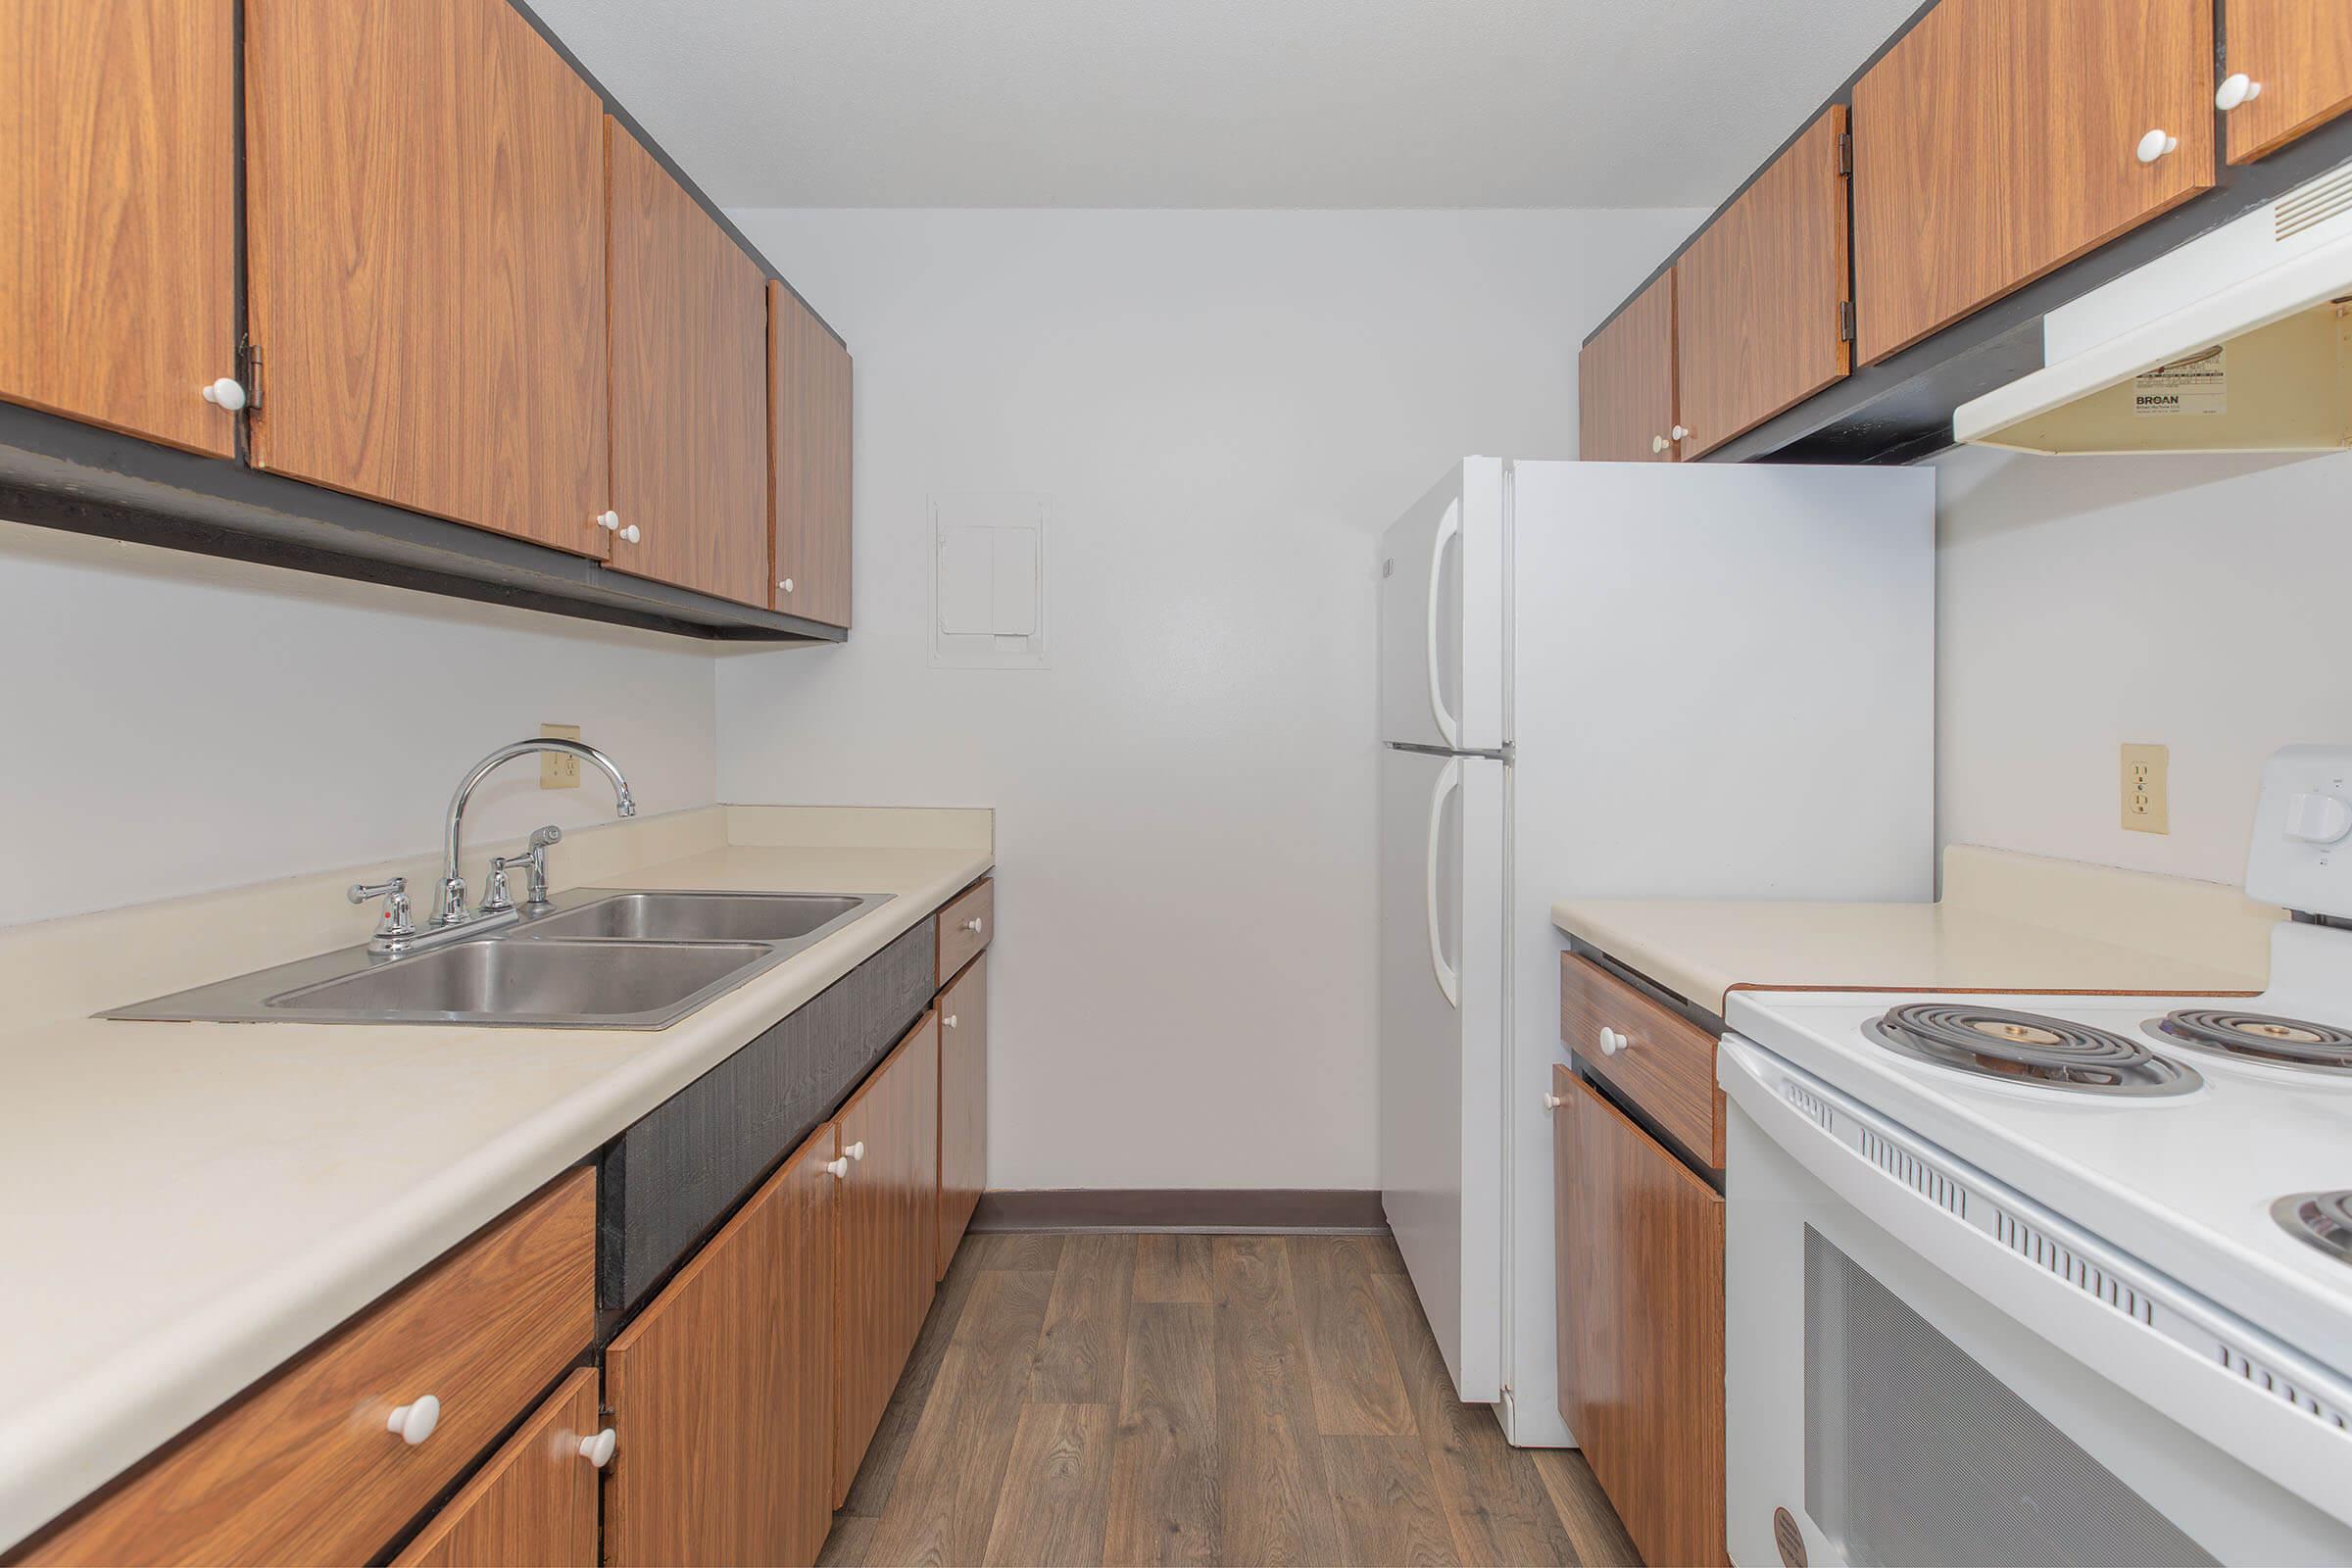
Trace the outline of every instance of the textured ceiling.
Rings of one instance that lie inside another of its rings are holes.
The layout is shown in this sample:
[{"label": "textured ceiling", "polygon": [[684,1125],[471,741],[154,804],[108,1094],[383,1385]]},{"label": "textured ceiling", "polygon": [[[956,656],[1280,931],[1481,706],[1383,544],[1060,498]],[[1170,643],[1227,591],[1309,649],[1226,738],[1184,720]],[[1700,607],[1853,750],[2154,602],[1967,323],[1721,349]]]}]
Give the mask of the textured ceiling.
[{"label": "textured ceiling", "polygon": [[1396,207],[1707,206],[1726,194],[1917,7],[1914,0],[530,0],[539,15],[722,206]]}]

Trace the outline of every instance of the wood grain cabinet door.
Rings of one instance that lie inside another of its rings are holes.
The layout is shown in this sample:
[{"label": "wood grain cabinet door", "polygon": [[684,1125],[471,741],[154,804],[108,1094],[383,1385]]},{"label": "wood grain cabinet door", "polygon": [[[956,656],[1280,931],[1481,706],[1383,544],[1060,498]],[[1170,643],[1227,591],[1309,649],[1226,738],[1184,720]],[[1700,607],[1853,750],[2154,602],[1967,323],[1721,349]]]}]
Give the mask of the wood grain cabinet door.
[{"label": "wood grain cabinet door", "polygon": [[984,1188],[987,1170],[987,956],[984,952],[953,981],[939,999],[940,1040],[937,1249],[936,1276],[944,1279]]},{"label": "wood grain cabinet door", "polygon": [[843,1108],[838,1118],[842,1152],[849,1160],[838,1229],[833,1500],[844,1500],[931,1304],[937,1274],[936,1190],[938,1178],[939,1029],[937,1012],[930,1012],[899,1044]]},{"label": "wood grain cabinet door", "polygon": [[851,617],[852,495],[852,361],[848,350],[796,295],[772,278],[767,284],[771,436],[774,582],[771,609],[847,628]]},{"label": "wood grain cabinet door", "polygon": [[2229,160],[2235,165],[2254,161],[2352,108],[2352,7],[2339,0],[2230,0],[2225,14],[2227,72],[2245,74],[2260,90],[2228,113]]},{"label": "wood grain cabinet door", "polygon": [[608,117],[608,261],[611,408],[611,497],[619,521],[609,564],[615,569],[763,608],[770,604],[766,280],[760,267],[627,130]]},{"label": "wood grain cabinet door", "polygon": [[1676,381],[1677,277],[1671,269],[1637,295],[1584,346],[1579,358],[1580,460],[1602,462],[1677,462],[1683,456],[1674,436],[1678,413]]},{"label": "wood grain cabinet door", "polygon": [[398,1568],[597,1568],[599,1474],[582,1449],[601,1430],[598,1373],[591,1367],[575,1370],[394,1560]]},{"label": "wood grain cabinet door", "polygon": [[231,0],[0,0],[0,398],[222,458],[234,453],[234,416],[200,397],[201,387],[236,372],[234,13]]},{"label": "wood grain cabinet door", "polygon": [[813,1563],[831,1524],[831,1358],[833,1343],[835,1225],[844,1184],[834,1173],[835,1126],[828,1123],[799,1149],[606,1349],[606,1392],[618,1446],[608,1470],[604,1561],[616,1565]]},{"label": "wood grain cabinet door", "polygon": [[610,536],[592,520],[607,505],[603,104],[507,0],[245,0],[250,329],[262,357],[261,400],[250,417],[255,466],[600,559]]},{"label": "wood grain cabinet door", "polygon": [[1718,1565],[1727,1561],[1724,1516],[1724,1208],[1722,1197],[1567,1068],[1555,1066],[1555,1235],[1557,1249],[1561,1413],[1646,1562]]},{"label": "wood grain cabinet door", "polygon": [[[1873,364],[2210,187],[2216,179],[2212,0],[1942,0],[1856,82],[1852,97],[1855,280],[1861,359]],[[2136,151],[2151,130],[2178,141],[2146,164]]]},{"label": "wood grain cabinet door", "polygon": [[1780,156],[1694,240],[1676,265],[1676,386],[1683,460],[1699,457],[1845,376],[1852,368],[1846,315],[1849,298],[1848,202],[1843,163],[1847,111],[1835,105]]}]

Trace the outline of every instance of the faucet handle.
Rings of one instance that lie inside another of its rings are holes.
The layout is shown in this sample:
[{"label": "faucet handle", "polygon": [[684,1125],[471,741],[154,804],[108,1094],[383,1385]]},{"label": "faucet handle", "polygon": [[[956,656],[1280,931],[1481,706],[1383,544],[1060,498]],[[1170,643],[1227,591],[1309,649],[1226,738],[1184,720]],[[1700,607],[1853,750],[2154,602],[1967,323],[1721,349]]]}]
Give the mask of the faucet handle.
[{"label": "faucet handle", "polygon": [[395,876],[381,883],[355,883],[347,891],[347,900],[354,905],[363,905],[376,899],[384,899],[387,905],[379,918],[376,934],[378,939],[396,939],[414,936],[415,928],[411,921],[411,902],[406,893],[406,876]]}]

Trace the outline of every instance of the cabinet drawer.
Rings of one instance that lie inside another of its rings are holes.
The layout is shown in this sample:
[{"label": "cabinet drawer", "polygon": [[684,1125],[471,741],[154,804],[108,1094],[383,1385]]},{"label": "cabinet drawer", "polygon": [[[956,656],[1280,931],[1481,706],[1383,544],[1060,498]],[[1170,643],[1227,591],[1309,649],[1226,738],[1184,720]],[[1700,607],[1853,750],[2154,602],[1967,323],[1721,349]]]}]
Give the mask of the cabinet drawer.
[{"label": "cabinet drawer", "polygon": [[[188,1435],[104,1499],[32,1546],[22,1560],[37,1563],[356,1563],[370,1560],[589,1345],[594,1320],[594,1176],[583,1168],[558,1181],[337,1331]],[[439,1421],[420,1443],[407,1444],[386,1425],[394,1409],[430,1395],[439,1400]]]},{"label": "cabinet drawer", "polygon": [[937,915],[937,968],[934,983],[939,986],[957,973],[987,946],[993,933],[993,878],[984,878],[942,908]]},{"label": "cabinet drawer", "polygon": [[1561,956],[1561,1036],[1578,1056],[1692,1153],[1718,1168],[1724,1164],[1724,1102],[1715,1077],[1716,1038],[1579,955]]}]

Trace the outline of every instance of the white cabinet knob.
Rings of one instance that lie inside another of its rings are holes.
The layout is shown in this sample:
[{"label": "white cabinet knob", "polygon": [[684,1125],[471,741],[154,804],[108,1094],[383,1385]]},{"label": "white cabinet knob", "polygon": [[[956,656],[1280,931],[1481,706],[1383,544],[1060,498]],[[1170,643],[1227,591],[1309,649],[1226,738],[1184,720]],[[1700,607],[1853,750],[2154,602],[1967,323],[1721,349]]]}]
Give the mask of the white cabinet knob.
[{"label": "white cabinet knob", "polygon": [[1598,1044],[1604,1055],[1612,1055],[1625,1049],[1631,1044],[1630,1037],[1605,1025],[1600,1031]]},{"label": "white cabinet knob", "polygon": [[2221,84],[2216,95],[2216,107],[2224,112],[2230,112],[2260,96],[2263,85],[2242,73],[2230,74]]},{"label": "white cabinet knob", "polygon": [[601,527],[609,531],[617,531],[620,525],[616,511],[608,510],[595,515],[593,520]]},{"label": "white cabinet knob", "polygon": [[850,1161],[845,1157],[838,1157],[825,1163],[823,1167],[826,1171],[838,1179],[845,1179],[849,1171]]},{"label": "white cabinet knob", "polygon": [[865,1153],[865,1144],[860,1141],[846,1147],[844,1153],[849,1159],[861,1161]]},{"label": "white cabinet knob", "polygon": [[1678,423],[1672,428],[1671,440],[1678,443],[1688,439],[1690,434],[1688,428]]},{"label": "white cabinet knob", "polygon": [[2289,838],[2314,845],[2331,845],[2352,834],[2352,807],[2339,797],[2322,792],[2297,793],[2289,802],[2283,829]]},{"label": "white cabinet knob", "polygon": [[2176,150],[2179,145],[2179,138],[2160,128],[2147,131],[2136,145],[2136,158],[2142,165],[2150,165]]},{"label": "white cabinet knob", "polygon": [[1546,1091],[1542,1098],[1544,1108],[1548,1110],[1556,1110],[1568,1103],[1565,1098]]},{"label": "white cabinet knob", "polygon": [[795,588],[794,579],[787,577],[779,581],[778,586],[781,591],[788,594],[793,592]]},{"label": "white cabinet knob", "polygon": [[639,543],[642,533],[637,525],[632,524],[618,530],[618,536],[621,540],[633,544]]},{"label": "white cabinet knob", "polygon": [[1653,436],[1651,447],[1653,454],[1663,454],[1668,448],[1669,442],[1666,436]]},{"label": "white cabinet knob", "polygon": [[246,390],[238,381],[229,377],[221,377],[199,389],[202,399],[231,413],[244,409],[248,402]]},{"label": "white cabinet knob", "polygon": [[958,1017],[955,1014],[948,1014],[943,1017],[942,1022],[945,1028],[953,1029],[957,1027]]},{"label": "white cabinet knob", "polygon": [[962,922],[961,928],[968,933],[976,935],[982,931],[982,921],[975,916]]},{"label": "white cabinet knob", "polygon": [[386,1429],[400,1436],[407,1445],[416,1446],[424,1443],[437,1427],[440,1405],[436,1396],[426,1395],[411,1403],[398,1406],[391,1412]]},{"label": "white cabinet knob", "polygon": [[616,1447],[616,1435],[613,1429],[606,1428],[593,1435],[580,1439],[578,1453],[593,1467],[601,1470],[609,1463]]}]

